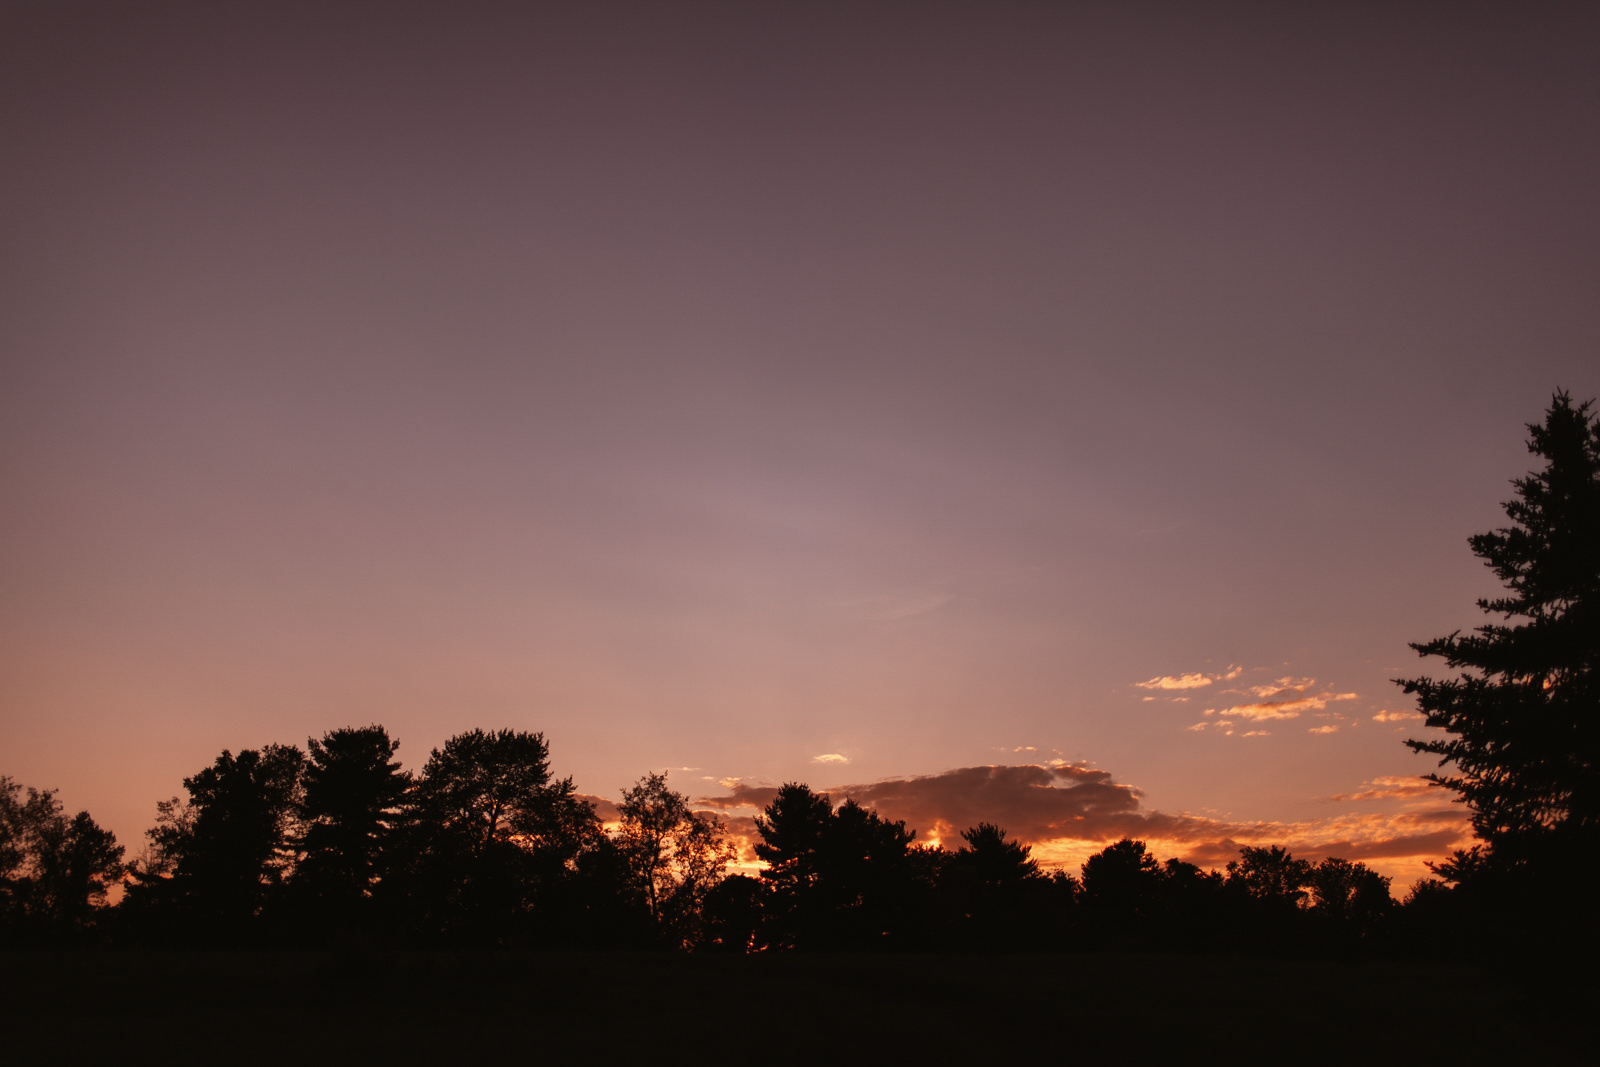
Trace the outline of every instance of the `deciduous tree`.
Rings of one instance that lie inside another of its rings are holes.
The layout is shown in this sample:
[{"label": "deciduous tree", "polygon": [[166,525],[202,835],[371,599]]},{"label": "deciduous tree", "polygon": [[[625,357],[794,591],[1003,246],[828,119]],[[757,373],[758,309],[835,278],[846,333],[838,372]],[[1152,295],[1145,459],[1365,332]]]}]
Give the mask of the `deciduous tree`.
[{"label": "deciduous tree", "polygon": [[617,837],[654,923],[666,939],[679,947],[695,943],[700,932],[703,905],[708,893],[721,881],[727,864],[734,854],[719,820],[709,814],[690,811],[687,797],[669,788],[665,774],[649,773],[624,792],[619,807],[621,822]]},{"label": "deciduous tree", "polygon": [[53,790],[27,789],[24,800],[22,787],[8,778],[0,778],[0,927],[34,936],[62,936],[90,927],[110,887],[123,874],[123,850],[111,832],[99,827],[85,810],[69,818]]},{"label": "deciduous tree", "polygon": [[273,744],[259,750],[225,751],[210,766],[183,781],[188,797],[159,803],[157,824],[148,834],[152,848],[144,861],[137,866],[129,892],[133,911],[163,916],[161,922],[179,925],[203,936],[227,938],[240,936],[282,885],[293,864],[292,838],[300,799],[304,754],[298,747]]},{"label": "deciduous tree", "polygon": [[575,796],[571,778],[551,780],[548,747],[541,733],[474,730],[454,736],[431,753],[416,789],[408,846],[412,859],[402,881],[409,915],[423,934],[478,943],[522,942],[537,936],[539,898],[571,874],[578,855],[600,830],[592,808]]}]

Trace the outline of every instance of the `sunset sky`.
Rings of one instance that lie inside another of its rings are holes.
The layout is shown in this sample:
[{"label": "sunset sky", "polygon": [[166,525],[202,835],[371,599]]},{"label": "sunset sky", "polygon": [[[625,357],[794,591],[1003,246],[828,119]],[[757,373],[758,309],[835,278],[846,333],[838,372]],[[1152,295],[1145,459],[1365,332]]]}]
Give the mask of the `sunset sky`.
[{"label": "sunset sky", "polygon": [[0,22],[0,772],[89,810],[136,854],[159,801],[219,753],[379,721],[413,769],[450,734],[479,725],[544,731],[557,773],[606,798],[652,769],[742,826],[782,781],[838,788],[946,843],[970,821],[999,820],[1053,861],[1072,863],[1126,832],[1215,866],[1241,841],[1365,859],[1405,885],[1461,837],[1461,811],[1415,785],[1432,764],[1401,745],[1422,730],[1392,679],[1431,670],[1406,645],[1480,623],[1474,600],[1498,588],[1465,539],[1502,523],[1510,480],[1531,468],[1524,432],[1560,386],[1582,400],[1600,393],[1600,6],[1592,4],[78,4],[4,2]]}]

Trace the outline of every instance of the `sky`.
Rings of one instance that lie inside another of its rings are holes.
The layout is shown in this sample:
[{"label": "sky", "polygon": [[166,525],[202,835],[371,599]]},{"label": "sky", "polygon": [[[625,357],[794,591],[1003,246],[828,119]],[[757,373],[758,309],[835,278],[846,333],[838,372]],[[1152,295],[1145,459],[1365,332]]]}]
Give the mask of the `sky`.
[{"label": "sky", "polygon": [[3,2],[0,24],[0,772],[88,810],[135,853],[160,801],[220,753],[382,722],[413,770],[452,733],[477,727],[543,731],[556,773],[604,799],[656,769],[743,835],[775,786],[794,780],[860,799],[945,845],[980,818],[1004,824],[1050,862],[1072,865],[1124,832],[1212,866],[1247,842],[1363,859],[1405,885],[1465,838],[1463,810],[1416,783],[1433,765],[1401,743],[1425,732],[1393,679],[1444,671],[1407,646],[1484,621],[1473,602],[1498,588],[1465,539],[1503,523],[1510,481],[1533,467],[1524,440],[1557,388],[1600,394],[1600,8],[1586,4],[76,4]]}]

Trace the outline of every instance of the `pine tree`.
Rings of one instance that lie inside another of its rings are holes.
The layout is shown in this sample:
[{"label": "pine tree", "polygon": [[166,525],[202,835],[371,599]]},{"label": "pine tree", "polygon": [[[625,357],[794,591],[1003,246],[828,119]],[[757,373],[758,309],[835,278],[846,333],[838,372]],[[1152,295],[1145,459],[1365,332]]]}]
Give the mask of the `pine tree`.
[{"label": "pine tree", "polygon": [[1505,597],[1478,601],[1482,611],[1506,620],[1413,646],[1422,656],[1438,656],[1463,674],[1447,679],[1415,678],[1398,683],[1415,696],[1428,725],[1450,736],[1405,742],[1414,750],[1437,756],[1453,770],[1426,777],[1459,794],[1484,845],[1440,867],[1442,874],[1464,881],[1474,872],[1549,872],[1574,862],[1592,868],[1600,835],[1600,781],[1595,770],[1600,747],[1600,465],[1600,423],[1591,414],[1592,401],[1574,406],[1566,392],[1556,393],[1542,425],[1530,424],[1529,450],[1546,461],[1544,469],[1514,481],[1516,497],[1504,505],[1512,526],[1471,537],[1470,546],[1508,587]]},{"label": "pine tree", "polygon": [[399,822],[412,779],[393,757],[399,744],[379,725],[331,730],[320,741],[309,738],[299,813],[303,826],[299,842],[303,854],[295,870],[294,884],[298,892],[316,901],[323,920],[353,920],[383,873],[386,852]]}]

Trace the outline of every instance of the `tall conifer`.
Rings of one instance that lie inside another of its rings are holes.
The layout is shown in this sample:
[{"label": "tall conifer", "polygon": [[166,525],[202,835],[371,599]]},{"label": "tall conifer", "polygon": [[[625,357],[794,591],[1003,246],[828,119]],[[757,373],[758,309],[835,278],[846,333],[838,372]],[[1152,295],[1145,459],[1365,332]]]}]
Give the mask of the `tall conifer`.
[{"label": "tall conifer", "polygon": [[1530,424],[1529,451],[1545,459],[1545,468],[1515,481],[1515,498],[1504,505],[1511,526],[1471,537],[1470,546],[1508,587],[1505,597],[1478,601],[1482,611],[1506,620],[1413,646],[1423,656],[1438,656],[1463,674],[1447,679],[1416,678],[1400,681],[1406,692],[1415,694],[1427,725],[1450,736],[1405,742],[1414,750],[1438,756],[1449,771],[1427,777],[1458,794],[1471,810],[1473,828],[1488,848],[1460,854],[1441,870],[1460,879],[1479,871],[1503,872],[1594,864],[1600,839],[1600,631],[1600,423],[1591,414],[1592,401],[1575,406],[1566,392],[1556,393],[1542,425]]}]

